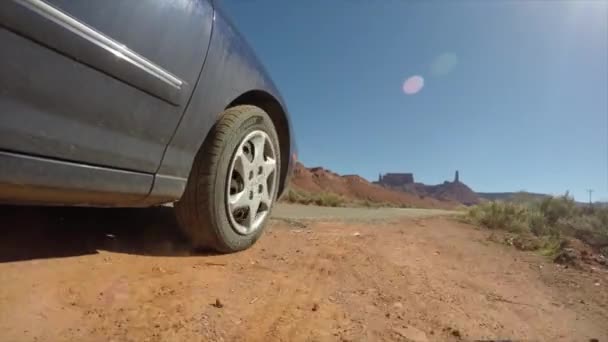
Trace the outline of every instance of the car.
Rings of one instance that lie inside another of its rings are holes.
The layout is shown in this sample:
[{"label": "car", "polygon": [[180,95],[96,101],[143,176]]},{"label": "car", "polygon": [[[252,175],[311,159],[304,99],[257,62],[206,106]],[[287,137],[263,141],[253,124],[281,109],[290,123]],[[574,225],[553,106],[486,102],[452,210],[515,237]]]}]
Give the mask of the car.
[{"label": "car", "polygon": [[113,207],[146,207],[173,202],[179,226],[195,246],[227,253],[247,249],[260,237],[274,205],[287,186],[297,156],[293,130],[287,108],[277,89],[247,43],[222,10],[212,0],[148,1],[116,0],[94,1],[55,0],[4,0],[0,5],[0,201],[7,204]]}]

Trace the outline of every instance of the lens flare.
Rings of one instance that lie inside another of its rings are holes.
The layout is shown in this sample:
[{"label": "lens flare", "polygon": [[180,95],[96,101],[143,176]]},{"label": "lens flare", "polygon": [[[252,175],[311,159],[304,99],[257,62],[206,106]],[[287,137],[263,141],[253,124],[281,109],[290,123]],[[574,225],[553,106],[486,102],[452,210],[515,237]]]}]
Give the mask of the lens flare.
[{"label": "lens flare", "polygon": [[422,76],[416,75],[415,76],[409,77],[403,84],[403,92],[408,95],[412,95],[417,93],[423,88],[424,84],[424,79]]},{"label": "lens flare", "polygon": [[458,56],[454,53],[448,52],[440,55],[435,58],[431,65],[431,74],[435,76],[440,76],[447,75],[455,69],[459,62]]}]

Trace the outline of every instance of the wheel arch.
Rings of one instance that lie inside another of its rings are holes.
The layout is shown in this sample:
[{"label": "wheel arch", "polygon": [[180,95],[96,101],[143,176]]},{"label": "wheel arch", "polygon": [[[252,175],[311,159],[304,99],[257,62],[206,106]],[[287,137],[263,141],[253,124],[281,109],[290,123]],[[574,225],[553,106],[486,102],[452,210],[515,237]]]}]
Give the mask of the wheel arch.
[{"label": "wheel arch", "polygon": [[286,111],[278,100],[274,96],[267,92],[262,90],[250,90],[238,96],[226,106],[226,109],[241,105],[252,105],[260,108],[266,112],[270,117],[276,129],[279,140],[281,163],[281,172],[278,193],[282,194],[286,184],[292,148],[292,141],[288,116]]}]

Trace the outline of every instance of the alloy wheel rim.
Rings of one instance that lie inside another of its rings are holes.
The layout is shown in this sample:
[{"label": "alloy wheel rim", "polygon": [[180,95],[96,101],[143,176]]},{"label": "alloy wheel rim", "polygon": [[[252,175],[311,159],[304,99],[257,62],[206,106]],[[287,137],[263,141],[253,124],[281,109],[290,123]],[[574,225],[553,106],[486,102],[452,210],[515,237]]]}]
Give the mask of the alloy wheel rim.
[{"label": "alloy wheel rim", "polygon": [[246,135],[239,144],[233,155],[230,165],[226,193],[226,205],[230,222],[233,228],[237,233],[245,235],[253,233],[259,229],[270,210],[277,181],[277,166],[275,150],[271,140],[266,132],[259,130],[255,130]]}]

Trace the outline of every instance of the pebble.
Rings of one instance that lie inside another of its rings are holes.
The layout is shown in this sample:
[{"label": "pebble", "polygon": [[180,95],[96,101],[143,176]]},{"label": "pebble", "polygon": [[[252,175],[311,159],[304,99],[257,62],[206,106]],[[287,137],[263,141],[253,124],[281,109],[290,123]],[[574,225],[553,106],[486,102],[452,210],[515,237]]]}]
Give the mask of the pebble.
[{"label": "pebble", "polygon": [[428,336],[427,338],[426,333],[412,326],[402,326],[404,327],[399,327],[393,328],[393,331],[399,335],[407,339],[408,340],[426,342],[424,341],[428,341]]}]

